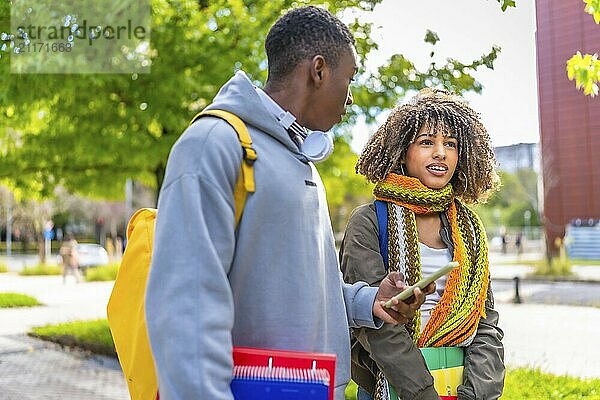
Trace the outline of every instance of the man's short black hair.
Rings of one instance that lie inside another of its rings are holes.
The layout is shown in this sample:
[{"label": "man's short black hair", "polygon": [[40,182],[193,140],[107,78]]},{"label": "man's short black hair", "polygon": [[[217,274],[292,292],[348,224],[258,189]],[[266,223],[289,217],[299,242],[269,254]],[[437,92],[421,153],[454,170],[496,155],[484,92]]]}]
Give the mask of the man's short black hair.
[{"label": "man's short black hair", "polygon": [[268,33],[265,44],[268,62],[269,81],[279,81],[295,69],[298,64],[317,55],[322,55],[328,64],[335,68],[339,63],[341,56],[353,46],[355,41],[348,27],[328,11],[312,6],[306,6],[291,10],[277,20]]}]

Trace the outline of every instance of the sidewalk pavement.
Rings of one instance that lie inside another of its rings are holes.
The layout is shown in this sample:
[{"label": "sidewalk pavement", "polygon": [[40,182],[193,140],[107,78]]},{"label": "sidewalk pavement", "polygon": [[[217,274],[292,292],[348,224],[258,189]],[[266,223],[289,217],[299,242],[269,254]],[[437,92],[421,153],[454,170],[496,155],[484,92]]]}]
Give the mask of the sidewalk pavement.
[{"label": "sidewalk pavement", "polygon": [[[113,358],[95,356],[75,351],[66,351],[53,344],[27,337],[25,333],[35,326],[85,319],[105,318],[107,302],[114,282],[97,282],[76,284],[73,277],[68,277],[67,285],[63,284],[61,276],[37,277],[22,277],[14,273],[0,274],[0,292],[17,292],[32,295],[46,305],[41,307],[17,309],[0,309],[0,371],[0,391],[2,399],[13,400],[46,399],[69,400],[91,399],[96,400],[128,400],[126,384],[117,362]],[[600,327],[600,308],[538,304],[511,304],[509,294],[497,296],[496,307],[500,313],[500,326],[505,332],[504,342],[506,363],[509,367],[531,366],[555,374],[567,374],[580,377],[600,377],[600,346],[595,345]],[[524,276],[530,271],[527,266],[496,265],[492,262],[492,278],[512,279],[515,275]],[[600,268],[586,266],[581,269],[600,282]]]},{"label": "sidewalk pavement", "polygon": [[503,341],[505,352],[505,362],[508,367],[537,367],[546,372],[558,375],[568,375],[583,378],[600,378],[600,348],[597,344],[600,327],[600,309],[593,307],[584,307],[557,305],[523,304],[502,303],[496,302],[496,307],[500,315],[499,325],[505,334]]},{"label": "sidewalk pavement", "polygon": [[100,282],[76,284],[73,277],[69,276],[66,285],[62,283],[62,276],[52,276],[22,277],[14,273],[0,274],[0,292],[14,292],[28,294],[37,298],[45,306],[29,308],[0,309],[0,387],[0,398],[4,400],[125,400],[129,399],[126,383],[117,360],[111,357],[99,356],[83,352],[66,350],[52,343],[28,337],[25,335],[32,327],[69,321],[106,318],[106,305],[114,282]]},{"label": "sidewalk pavement", "polygon": [[[500,315],[500,326],[504,332],[505,362],[510,367],[537,367],[543,371],[559,375],[569,375],[584,378],[600,378],[600,346],[596,345],[600,331],[600,308],[562,305],[556,304],[513,304],[514,293],[512,289],[495,292],[496,307]],[[524,264],[518,264],[519,261],[540,260],[543,256],[537,252],[520,255],[505,255],[498,253],[490,253],[490,273],[493,281],[513,280],[516,276],[523,281],[546,282],[562,281],[560,278],[533,277],[534,267]],[[572,266],[573,276],[568,278],[568,282],[595,282],[600,283],[600,261],[598,265]]]},{"label": "sidewalk pavement", "polygon": [[125,381],[116,359],[108,357],[96,356],[81,352],[65,350],[51,343],[31,338],[22,335],[0,335],[0,399],[7,400],[129,400]]},{"label": "sidewalk pavement", "polygon": [[35,326],[58,323],[81,319],[94,319],[106,317],[106,306],[114,282],[89,282],[76,284],[73,276],[68,276],[64,285],[61,276],[36,276],[22,277],[15,273],[0,274],[0,292],[13,292],[27,294],[36,298],[45,305],[44,307],[0,309],[0,335],[25,333]]},{"label": "sidewalk pavement", "polygon": [[513,254],[504,254],[493,252],[489,255],[490,272],[492,279],[499,280],[506,280],[518,277],[521,279],[529,279],[539,281],[559,281],[563,280],[573,281],[600,282],[600,261],[595,265],[578,265],[574,264],[572,268],[573,275],[567,279],[562,278],[544,277],[533,277],[532,275],[535,270],[533,266],[525,264],[519,264],[520,261],[525,262],[543,259],[543,255],[539,253],[528,253],[517,256]]}]

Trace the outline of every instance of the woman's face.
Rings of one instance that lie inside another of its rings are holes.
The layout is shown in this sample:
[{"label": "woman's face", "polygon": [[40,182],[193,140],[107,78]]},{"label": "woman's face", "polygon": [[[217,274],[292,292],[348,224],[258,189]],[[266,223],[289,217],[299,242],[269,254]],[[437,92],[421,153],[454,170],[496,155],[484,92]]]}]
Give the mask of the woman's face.
[{"label": "woman's face", "polygon": [[424,126],[419,132],[413,142],[409,146],[406,154],[405,167],[407,175],[418,179],[426,186],[432,189],[439,189],[444,187],[452,178],[456,169],[458,161],[458,144],[457,140],[449,135],[444,136],[442,132],[435,131],[431,128]]}]

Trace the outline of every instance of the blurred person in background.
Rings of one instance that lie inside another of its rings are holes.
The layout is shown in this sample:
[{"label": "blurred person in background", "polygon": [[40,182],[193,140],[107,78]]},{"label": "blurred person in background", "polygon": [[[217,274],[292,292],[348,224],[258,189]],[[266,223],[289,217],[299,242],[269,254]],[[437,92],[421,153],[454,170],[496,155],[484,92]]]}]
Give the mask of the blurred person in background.
[{"label": "blurred person in background", "polygon": [[73,275],[78,283],[82,280],[80,271],[79,262],[78,251],[77,249],[78,243],[72,234],[68,234],[66,240],[62,244],[59,253],[61,257],[63,270],[62,273],[63,279],[63,283],[66,283],[66,279],[68,274]]}]

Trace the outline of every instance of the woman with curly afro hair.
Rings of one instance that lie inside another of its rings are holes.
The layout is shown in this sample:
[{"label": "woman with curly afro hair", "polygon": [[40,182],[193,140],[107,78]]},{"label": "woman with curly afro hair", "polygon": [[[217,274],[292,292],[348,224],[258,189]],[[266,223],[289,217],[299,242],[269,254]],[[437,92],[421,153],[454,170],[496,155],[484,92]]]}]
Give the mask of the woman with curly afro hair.
[{"label": "woman with curly afro hair", "polygon": [[[359,385],[358,399],[451,399],[497,399],[502,394],[505,370],[503,361],[502,330],[497,326],[498,314],[495,310],[489,275],[487,240],[481,219],[465,205],[484,202],[500,185],[489,136],[477,113],[458,97],[442,90],[422,89],[411,101],[394,109],[386,121],[369,140],[357,163],[356,170],[374,184],[375,203],[359,206],[350,217],[340,251],[341,268],[346,282],[365,281],[376,287],[389,271],[399,270],[409,286],[452,260],[460,264],[450,272],[436,281],[436,291],[428,296],[417,314],[405,325],[385,325],[379,330],[363,328],[353,330],[352,377]],[[445,373],[455,377],[451,384],[442,383],[438,376]],[[438,359],[448,360],[444,365],[438,365]]]}]

